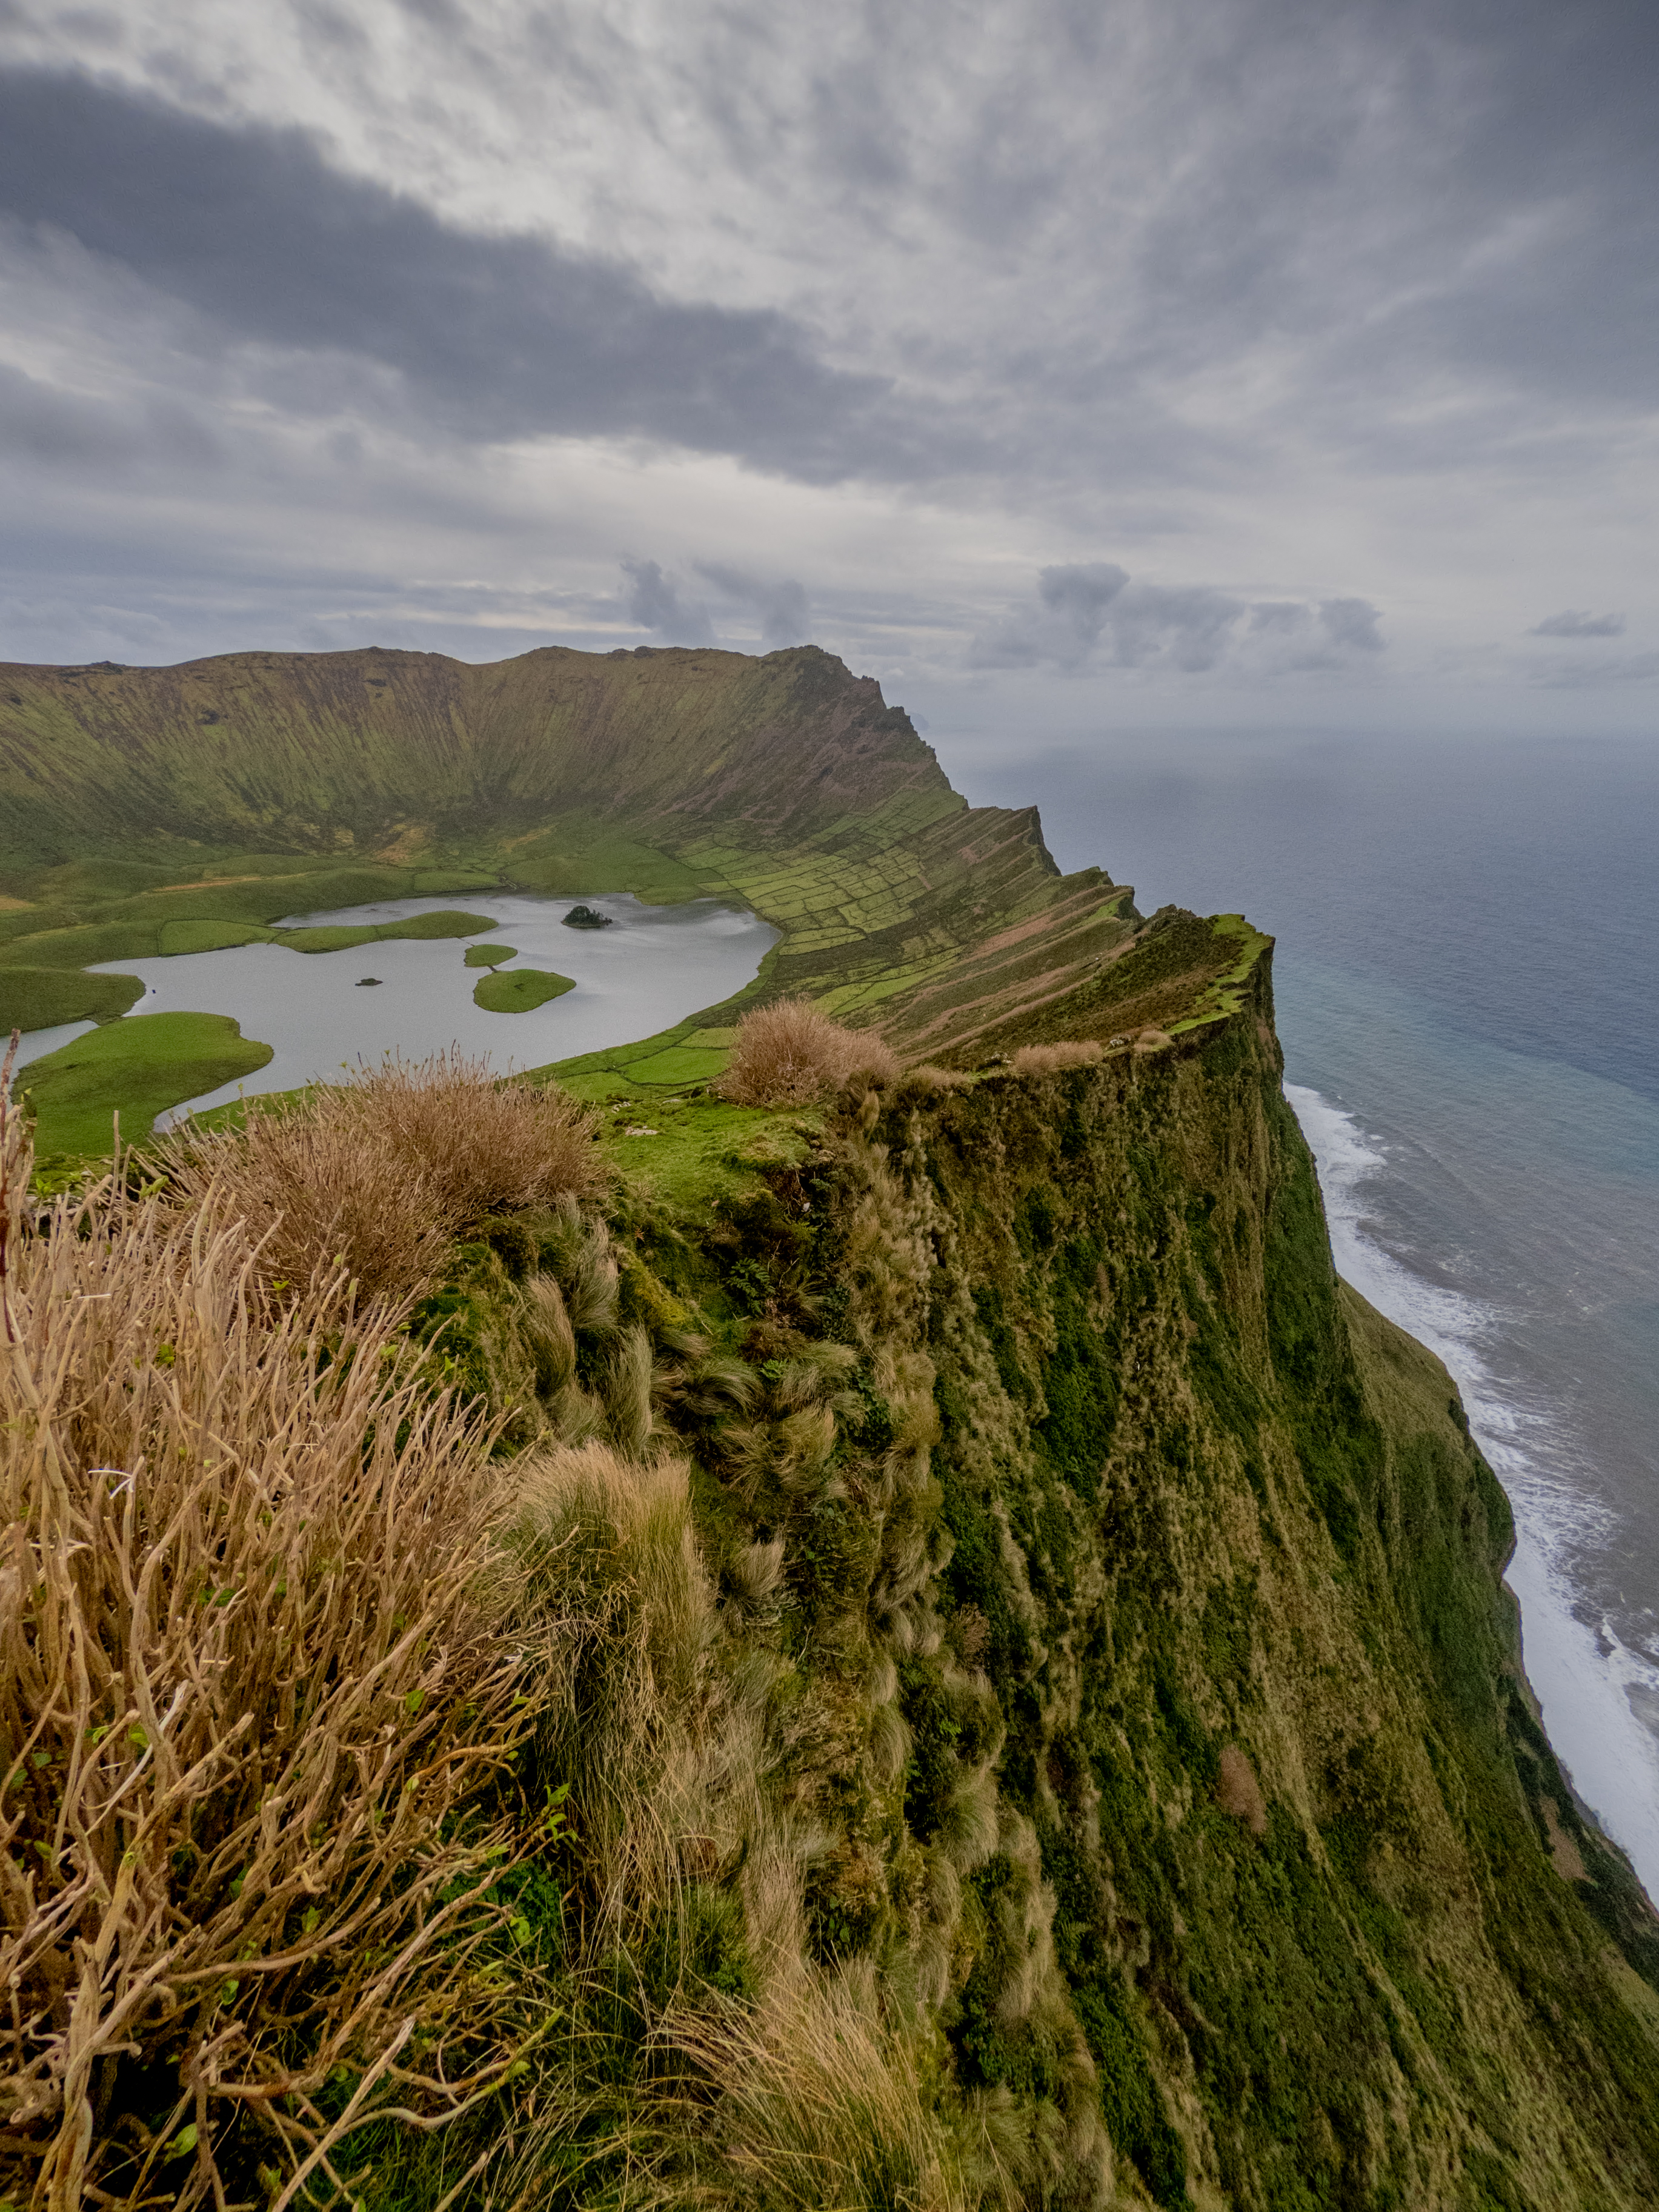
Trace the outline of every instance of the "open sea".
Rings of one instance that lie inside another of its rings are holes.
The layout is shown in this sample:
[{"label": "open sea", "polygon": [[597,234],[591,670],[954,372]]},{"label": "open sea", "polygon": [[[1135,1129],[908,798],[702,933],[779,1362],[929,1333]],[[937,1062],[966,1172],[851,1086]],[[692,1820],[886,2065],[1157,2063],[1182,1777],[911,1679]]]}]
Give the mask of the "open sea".
[{"label": "open sea", "polygon": [[984,738],[941,742],[943,764],[976,803],[1041,804],[1046,839],[1066,870],[1096,861],[1134,886],[1143,913],[1170,902],[1204,911],[1241,910],[1276,937],[1276,994],[1289,1097],[1317,1156],[1339,1268],[1368,1298],[1440,1353],[1462,1388],[1473,1425],[1516,1510],[1519,1545],[1508,1577],[1522,1601],[1525,1661],[1554,1745],[1577,1788],[1659,1897],[1659,988],[1653,911],[1659,895],[1659,739],[1547,741],[1146,733],[1111,735],[1003,766]]}]

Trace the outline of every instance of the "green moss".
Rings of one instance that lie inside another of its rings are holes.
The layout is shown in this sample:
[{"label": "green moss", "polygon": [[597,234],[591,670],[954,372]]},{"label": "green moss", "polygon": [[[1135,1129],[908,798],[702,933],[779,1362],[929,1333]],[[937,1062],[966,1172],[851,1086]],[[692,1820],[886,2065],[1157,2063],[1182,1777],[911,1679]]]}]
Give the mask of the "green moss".
[{"label": "green moss", "polygon": [[273,1056],[270,1046],[243,1038],[238,1023],[225,1016],[177,1012],[135,1017],[100,1028],[31,1064],[21,1075],[16,1088],[29,1096],[37,1113],[37,1145],[40,1153],[101,1156],[111,1150],[112,1116],[119,1112],[122,1140],[130,1145],[148,1137],[155,1115],[262,1067]]},{"label": "green moss", "polygon": [[483,975],[473,988],[473,1002],[487,1012],[514,1014],[532,1010],[574,988],[574,979],[532,969],[519,969]]}]

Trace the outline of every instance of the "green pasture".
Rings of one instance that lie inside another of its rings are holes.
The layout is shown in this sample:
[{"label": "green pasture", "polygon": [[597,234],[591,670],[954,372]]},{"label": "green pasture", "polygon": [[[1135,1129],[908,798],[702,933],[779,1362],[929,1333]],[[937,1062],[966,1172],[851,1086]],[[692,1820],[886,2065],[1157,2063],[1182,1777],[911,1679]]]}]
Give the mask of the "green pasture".
[{"label": "green pasture", "polygon": [[27,1032],[82,1020],[109,1022],[121,1015],[143,994],[143,985],[133,976],[91,975],[74,969],[0,965],[0,1036],[16,1030]]},{"label": "green pasture", "polygon": [[35,1113],[37,1155],[45,1159],[56,1155],[105,1156],[112,1151],[113,1118],[118,1112],[122,1142],[130,1144],[147,1139],[158,1113],[256,1071],[272,1059],[271,1047],[244,1037],[235,1019],[218,1015],[172,1012],[111,1022],[22,1069],[14,1089]]}]

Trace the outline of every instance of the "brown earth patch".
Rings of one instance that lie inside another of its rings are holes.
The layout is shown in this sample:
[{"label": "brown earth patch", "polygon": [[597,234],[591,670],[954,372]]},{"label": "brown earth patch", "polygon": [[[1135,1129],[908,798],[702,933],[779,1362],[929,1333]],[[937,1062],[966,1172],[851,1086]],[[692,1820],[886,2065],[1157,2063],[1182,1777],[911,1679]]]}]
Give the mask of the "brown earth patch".
[{"label": "brown earth patch", "polygon": [[1553,1800],[1545,1797],[1541,1805],[1553,1863],[1557,1871],[1564,1880],[1577,1882],[1587,1879],[1587,1870],[1575,1841],[1561,1825],[1557,1807]]}]

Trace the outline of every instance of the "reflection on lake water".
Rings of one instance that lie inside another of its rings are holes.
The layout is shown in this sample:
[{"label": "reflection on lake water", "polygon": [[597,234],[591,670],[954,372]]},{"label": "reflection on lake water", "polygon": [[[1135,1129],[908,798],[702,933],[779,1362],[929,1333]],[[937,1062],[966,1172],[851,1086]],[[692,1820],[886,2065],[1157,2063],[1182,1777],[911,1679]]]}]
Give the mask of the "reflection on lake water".
[{"label": "reflection on lake water", "polygon": [[[506,1073],[647,1037],[731,996],[752,978],[778,933],[754,915],[707,899],[670,907],[647,907],[629,895],[586,895],[583,902],[611,917],[613,927],[596,931],[564,927],[562,919],[577,900],[515,894],[410,898],[285,918],[281,927],[378,924],[456,907],[497,921],[499,928],[468,939],[387,940],[331,953],[305,954],[270,944],[106,964],[102,972],[137,974],[148,988],[132,1014],[186,1011],[227,1014],[239,1020],[244,1035],[272,1046],[272,1061],[253,1074],[188,1103],[197,1110],[248,1092],[287,1090],[390,1051],[416,1060],[456,1044]],[[486,971],[465,966],[467,945],[509,943],[518,956],[495,973],[532,967],[574,977],[576,988],[528,1013],[491,1014],[473,1005],[472,988]],[[377,988],[359,988],[368,975],[380,979]]]}]

